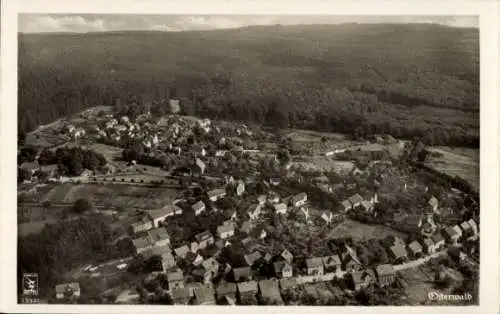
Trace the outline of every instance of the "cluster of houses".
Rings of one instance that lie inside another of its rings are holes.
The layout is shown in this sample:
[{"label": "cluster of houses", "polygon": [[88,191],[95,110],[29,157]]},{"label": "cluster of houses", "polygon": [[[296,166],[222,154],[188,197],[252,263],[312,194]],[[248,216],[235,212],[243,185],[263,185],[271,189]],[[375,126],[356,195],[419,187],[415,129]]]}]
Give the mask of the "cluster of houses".
[{"label": "cluster of houses", "polygon": [[376,203],[378,203],[378,197],[377,193],[375,193],[368,199],[364,199],[358,192],[347,199],[341,202],[342,207],[346,213],[347,211],[353,210],[359,207],[363,207],[363,209],[367,212],[372,212]]},{"label": "cluster of houses", "polygon": [[72,139],[76,141],[77,140],[82,137],[86,134],[85,129],[84,129],[80,127],[76,127],[71,124],[67,124],[63,129],[64,132]]}]

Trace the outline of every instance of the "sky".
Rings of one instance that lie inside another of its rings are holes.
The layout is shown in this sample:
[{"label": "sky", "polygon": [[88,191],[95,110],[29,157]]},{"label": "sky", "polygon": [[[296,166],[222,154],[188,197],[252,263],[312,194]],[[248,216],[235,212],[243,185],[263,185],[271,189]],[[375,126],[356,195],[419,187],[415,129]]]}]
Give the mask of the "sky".
[{"label": "sky", "polygon": [[92,32],[136,30],[173,31],[202,30],[235,28],[253,25],[271,25],[280,24],[285,25],[308,24],[370,23],[433,23],[456,27],[478,27],[478,19],[474,16],[347,16],[336,15],[322,16],[259,15],[160,15],[90,14],[19,14],[18,31],[25,33],[71,32],[81,33]]}]

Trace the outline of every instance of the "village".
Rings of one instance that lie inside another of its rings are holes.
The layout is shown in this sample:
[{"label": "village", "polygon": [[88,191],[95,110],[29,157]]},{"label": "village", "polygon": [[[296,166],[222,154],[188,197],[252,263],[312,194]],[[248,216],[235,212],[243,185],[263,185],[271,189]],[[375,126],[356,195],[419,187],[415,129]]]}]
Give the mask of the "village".
[{"label": "village", "polygon": [[[37,151],[34,160],[20,163],[24,178],[19,184],[20,206],[40,207],[40,195],[57,188],[78,186],[113,187],[123,186],[171,192],[168,197],[145,200],[131,207],[114,205],[111,194],[109,203],[93,202],[93,213],[109,217],[121,233],[116,237],[130,244],[130,253],[119,260],[82,265],[78,274],[54,287],[54,302],[72,302],[82,296],[79,279],[86,277],[97,280],[107,276],[119,276],[132,270],[142,274],[140,287],[154,287],[150,289],[132,287],[115,293],[115,303],[148,303],[156,299],[168,299],[167,304],[227,305],[274,304],[302,304],[301,300],[292,296],[300,286],[328,284],[348,294],[356,294],[374,288],[387,289],[398,282],[400,272],[458,252],[458,262],[477,269],[479,242],[479,203],[474,196],[424,176],[403,161],[416,150],[411,144],[386,136],[356,142],[331,139],[325,136],[313,142],[271,133],[257,127],[178,115],[181,106],[178,100],[170,100],[170,115],[154,117],[148,107],[143,114],[131,117],[109,110],[84,112],[73,120],[60,123],[55,132],[43,129],[32,135],[34,143],[42,136],[59,138],[57,142]],[[57,151],[76,147],[89,151],[101,151],[95,162],[86,161],[78,172],[72,162],[65,168],[58,164]],[[376,236],[365,235],[354,238],[342,225],[354,222],[382,231]],[[448,280],[453,277],[442,266],[435,277]],[[327,297],[321,304],[337,304]],[[50,210],[58,207],[55,201]]]}]

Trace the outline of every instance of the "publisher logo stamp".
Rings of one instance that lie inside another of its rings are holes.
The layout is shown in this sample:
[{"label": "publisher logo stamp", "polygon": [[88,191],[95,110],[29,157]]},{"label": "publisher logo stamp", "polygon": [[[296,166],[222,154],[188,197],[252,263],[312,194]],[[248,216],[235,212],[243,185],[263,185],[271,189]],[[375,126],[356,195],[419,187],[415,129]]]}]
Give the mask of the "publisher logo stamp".
[{"label": "publisher logo stamp", "polygon": [[23,276],[23,295],[26,296],[38,296],[38,274],[34,273],[24,273]]},{"label": "publisher logo stamp", "polygon": [[39,291],[39,284],[38,280],[39,280],[38,274],[34,273],[24,273],[22,279],[22,292],[21,303],[39,303],[38,297]]},{"label": "publisher logo stamp", "polygon": [[445,301],[443,300],[450,301],[471,301],[473,297],[470,293],[458,294],[444,294],[440,292],[434,291],[428,293],[428,299],[432,301]]}]

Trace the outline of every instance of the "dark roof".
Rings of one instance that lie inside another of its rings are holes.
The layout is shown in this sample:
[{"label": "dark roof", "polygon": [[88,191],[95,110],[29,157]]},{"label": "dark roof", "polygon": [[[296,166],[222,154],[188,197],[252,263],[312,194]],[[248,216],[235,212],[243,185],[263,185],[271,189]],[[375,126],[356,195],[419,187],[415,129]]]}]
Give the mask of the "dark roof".
[{"label": "dark roof", "polygon": [[200,286],[202,287],[195,288],[194,291],[195,298],[197,299],[199,303],[215,301],[214,292],[212,289],[206,286]]},{"label": "dark roof", "polygon": [[182,270],[178,270],[167,273],[167,280],[170,281],[183,281],[184,279]]},{"label": "dark roof", "polygon": [[327,256],[322,258],[325,266],[336,266],[341,265],[341,263],[340,259],[338,255],[333,255],[331,256]]},{"label": "dark roof", "polygon": [[445,234],[450,237],[457,236],[458,234],[457,230],[452,226],[449,227],[444,230],[444,232]]},{"label": "dark roof", "polygon": [[183,210],[179,207],[175,205],[167,205],[160,209],[154,210],[148,212],[149,216],[153,219],[163,218],[164,217],[175,214],[177,212],[181,211]]},{"label": "dark roof", "polygon": [[236,293],[237,289],[237,285],[235,283],[225,282],[218,285],[216,291],[218,296],[224,296],[224,295]]},{"label": "dark roof", "polygon": [[175,254],[180,257],[183,258],[185,258],[187,253],[188,253],[190,249],[188,249],[190,248],[186,245],[179,247],[175,249],[174,250]]},{"label": "dark roof", "polygon": [[55,289],[56,291],[56,293],[63,293],[69,290],[75,291],[79,291],[80,290],[80,286],[78,282],[74,282],[72,283],[68,283],[56,285]]},{"label": "dark roof", "polygon": [[217,232],[220,234],[232,231],[234,230],[234,226],[231,224],[224,224],[217,227]]},{"label": "dark roof", "polygon": [[155,246],[148,249],[144,251],[140,254],[144,259],[148,259],[154,255],[158,255],[160,256],[166,253],[170,253],[171,252],[171,248],[170,247],[165,245],[166,246]]},{"label": "dark roof", "polygon": [[199,242],[201,242],[208,239],[212,237],[212,235],[208,230],[203,232],[202,232],[196,235],[195,234],[195,239]]},{"label": "dark roof", "polygon": [[238,290],[240,293],[251,292],[257,292],[258,290],[258,285],[256,281],[249,281],[245,282],[241,282],[237,284]]},{"label": "dark roof", "polygon": [[430,238],[424,238],[423,241],[424,245],[428,247],[434,245],[434,241]]},{"label": "dark roof", "polygon": [[239,280],[239,278],[244,277],[249,277],[252,275],[251,268],[249,267],[241,267],[237,268],[234,268],[233,271],[234,276],[235,280]]},{"label": "dark roof", "polygon": [[152,237],[149,234],[144,236],[131,240],[135,248],[139,249],[142,248],[146,248],[153,245],[154,243],[154,241]]},{"label": "dark roof", "polygon": [[421,251],[422,249],[422,248],[421,244],[416,241],[412,241],[414,242],[411,242],[408,246],[411,251],[415,253]]},{"label": "dark roof", "polygon": [[356,203],[360,203],[364,200],[363,199],[358,193],[354,195],[349,198],[349,201],[352,201],[350,202],[354,204]]},{"label": "dark roof", "polygon": [[262,258],[261,254],[257,251],[252,253],[251,253],[244,256],[244,258],[246,262],[249,266],[253,265],[256,261]]},{"label": "dark roof", "polygon": [[436,233],[433,237],[432,235],[432,239],[434,242],[435,243],[442,241],[444,241],[445,240],[441,234],[440,233]]},{"label": "dark roof", "polygon": [[180,288],[174,289],[172,291],[172,299],[175,300],[186,299],[190,298],[190,294],[189,289],[188,287],[182,287],[184,288]]},{"label": "dark roof", "polygon": [[405,257],[407,256],[406,248],[400,245],[395,245],[390,248],[390,249],[393,254],[396,258]]},{"label": "dark roof", "polygon": [[306,260],[306,264],[308,268],[321,267],[323,266],[323,262],[321,258],[311,258]]},{"label": "dark roof", "polygon": [[201,201],[200,201],[196,202],[196,203],[192,205],[192,209],[196,212],[196,211],[200,210],[205,207],[205,204]]},{"label": "dark roof", "polygon": [[149,233],[151,237],[155,242],[169,239],[169,236],[165,228],[163,227],[159,227],[161,228],[157,228],[149,230],[148,233]]},{"label": "dark roof", "polygon": [[219,195],[226,194],[226,193],[225,189],[221,188],[217,189],[215,189],[207,192],[207,194],[209,198],[213,196],[217,196]]},{"label": "dark roof", "polygon": [[293,196],[291,200],[292,202],[293,203],[294,203],[307,199],[307,194],[304,192],[302,192],[298,194]]},{"label": "dark roof", "polygon": [[280,295],[279,284],[277,280],[263,280],[258,283],[261,294],[264,298],[271,298],[280,297]]},{"label": "dark roof", "polygon": [[290,263],[292,262],[294,257],[293,256],[293,255],[289,250],[285,249],[281,252],[281,255],[280,256],[288,262]]}]

